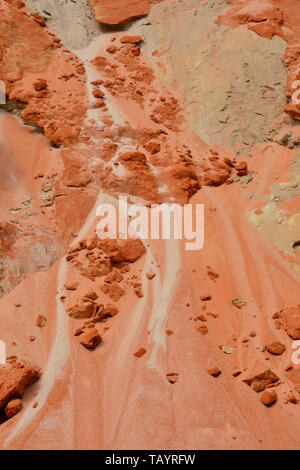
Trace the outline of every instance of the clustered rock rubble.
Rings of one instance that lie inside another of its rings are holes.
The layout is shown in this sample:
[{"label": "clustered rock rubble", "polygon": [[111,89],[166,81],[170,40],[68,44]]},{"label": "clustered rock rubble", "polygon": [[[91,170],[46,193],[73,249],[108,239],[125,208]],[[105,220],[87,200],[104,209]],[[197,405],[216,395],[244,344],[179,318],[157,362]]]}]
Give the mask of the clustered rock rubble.
[{"label": "clustered rock rubble", "polygon": [[2,419],[14,417],[22,408],[22,403],[21,399],[28,387],[36,382],[40,377],[42,373],[40,369],[24,361],[20,361],[16,358],[12,358],[4,365],[0,365],[0,420],[2,414]]}]

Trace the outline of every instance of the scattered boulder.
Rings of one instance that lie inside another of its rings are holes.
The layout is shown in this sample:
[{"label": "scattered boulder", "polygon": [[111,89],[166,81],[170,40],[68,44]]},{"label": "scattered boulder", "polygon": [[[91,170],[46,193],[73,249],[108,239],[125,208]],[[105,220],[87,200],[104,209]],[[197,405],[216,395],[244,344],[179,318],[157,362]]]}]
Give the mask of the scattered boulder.
[{"label": "scattered boulder", "polygon": [[254,391],[259,392],[263,391],[266,387],[277,382],[280,378],[269,368],[264,368],[260,365],[256,365],[256,369],[251,377],[248,378],[243,380],[243,382],[250,386]]},{"label": "scattered boulder", "polygon": [[97,328],[92,328],[87,330],[87,331],[80,335],[80,342],[86,349],[93,350],[102,342],[102,339]]},{"label": "scattered boulder", "polygon": [[77,328],[74,333],[74,336],[79,336],[85,331],[81,328]]},{"label": "scattered boulder", "polygon": [[78,288],[79,284],[78,282],[74,281],[69,281],[67,282],[66,282],[64,286],[66,288],[64,289],[71,290],[76,290]]},{"label": "scattered boulder", "polygon": [[143,291],[142,288],[142,284],[140,283],[134,283],[133,287],[134,287],[135,294],[140,298],[144,297]]},{"label": "scattered boulder", "polygon": [[5,416],[9,419],[13,417],[21,410],[23,405],[21,400],[17,398],[10,400],[7,404],[4,410],[4,412]]},{"label": "scattered boulder", "polygon": [[83,300],[88,300],[86,301],[92,300],[96,300],[98,297],[98,295],[91,289],[84,295]]},{"label": "scattered boulder", "polygon": [[208,327],[207,326],[200,323],[201,324],[197,324],[196,327],[197,331],[198,331],[203,335],[207,335],[209,331]]},{"label": "scattered boulder", "polygon": [[134,356],[138,358],[142,357],[147,351],[145,348],[141,347],[134,353],[133,354]]},{"label": "scattered boulder", "polygon": [[204,173],[204,184],[208,186],[214,186],[216,187],[221,185],[227,181],[230,175],[231,171],[231,169],[226,165],[220,162],[215,161],[211,163],[213,164],[212,168],[207,168]]},{"label": "scattered boulder", "polygon": [[287,401],[290,403],[294,404],[298,404],[299,400],[296,398],[294,394],[290,393],[288,396]]},{"label": "scattered boulder", "polygon": [[235,165],[235,169],[236,169],[238,177],[239,176],[244,176],[248,174],[248,169],[247,162],[243,161]]},{"label": "scattered boulder", "polygon": [[214,312],[207,312],[207,315],[213,317],[215,319],[219,317],[219,314]]},{"label": "scattered boulder", "polygon": [[156,275],[151,269],[146,275],[146,277],[150,280],[152,280]]},{"label": "scattered boulder", "polygon": [[223,346],[222,344],[221,348],[222,352],[224,352],[226,354],[233,354],[233,349],[227,346]]},{"label": "scattered boulder", "polygon": [[277,341],[273,341],[266,346],[267,351],[274,355],[280,355],[286,350],[286,346],[283,344]]},{"label": "scattered boulder", "polygon": [[282,321],[284,329],[285,329],[289,336],[290,336],[295,340],[300,339],[300,305],[296,306],[293,306],[284,308],[280,313],[280,317]]},{"label": "scattered boulder", "polygon": [[67,309],[67,314],[71,317],[75,319],[84,319],[92,317],[96,312],[96,308],[97,308],[96,304],[91,300],[85,300],[81,299],[73,305],[71,306]]},{"label": "scattered boulder", "polygon": [[15,358],[8,363],[0,366],[0,412],[12,398],[22,398],[27,387],[31,385],[39,379],[42,373],[39,368],[24,361],[18,361]]},{"label": "scattered boulder", "polygon": [[274,404],[277,400],[277,394],[275,390],[267,390],[263,392],[260,398],[261,403],[268,407]]},{"label": "scattered boulder", "polygon": [[47,318],[43,315],[38,315],[36,322],[36,325],[39,327],[45,327],[47,322]]},{"label": "scattered boulder", "polygon": [[108,303],[103,309],[102,314],[102,318],[113,317],[117,315],[118,313],[118,309],[115,305]]},{"label": "scattered boulder", "polygon": [[207,268],[207,272],[208,276],[212,281],[216,282],[216,281],[219,277],[219,275],[214,269],[209,266]]},{"label": "scattered boulder", "polygon": [[211,300],[212,296],[209,294],[203,294],[205,295],[201,295],[200,298],[201,301],[207,301]]},{"label": "scattered boulder", "polygon": [[166,375],[167,379],[171,384],[175,384],[178,380],[179,376],[179,374],[174,372],[171,372]]},{"label": "scattered boulder", "polygon": [[232,372],[232,376],[235,377],[239,377],[237,376],[241,375],[242,372],[240,370],[236,369]]},{"label": "scattered boulder", "polygon": [[114,25],[122,23],[133,19],[142,17],[148,15],[150,8],[150,0],[91,0],[91,3],[94,8],[95,14],[95,19],[99,22],[110,25]]},{"label": "scattered boulder", "polygon": [[99,239],[98,243],[98,247],[104,251],[111,260],[112,262],[116,263],[125,262],[129,262],[133,263],[143,256],[146,252],[145,246],[140,239],[114,240],[107,239],[103,240]]},{"label": "scattered boulder", "polygon": [[211,375],[211,376],[216,378],[217,377],[221,374],[221,370],[217,367],[214,367],[207,369],[208,374]]},{"label": "scattered boulder", "polygon": [[122,36],[120,40],[121,43],[128,43],[137,44],[143,41],[143,37],[139,36],[129,35],[125,35],[127,36]]},{"label": "scattered boulder", "polygon": [[235,162],[230,159],[226,157],[225,156],[223,160],[226,165],[232,168],[234,167]]},{"label": "scattered boulder", "polygon": [[234,298],[232,299],[232,303],[236,308],[240,309],[247,305],[247,302],[244,300],[238,298]]},{"label": "scattered boulder", "polygon": [[99,306],[99,309],[94,316],[91,321],[94,323],[96,323],[100,322],[105,319],[109,317],[113,317],[117,315],[118,313],[118,309],[115,305],[108,303],[106,306],[102,305]]},{"label": "scattered boulder", "polygon": [[202,321],[202,322],[206,322],[207,320],[207,319],[204,315],[200,313],[201,314],[196,314],[196,319]]},{"label": "scattered boulder", "polygon": [[94,89],[92,93],[95,98],[102,98],[104,97],[104,93],[100,90],[98,89]]},{"label": "scattered boulder", "polygon": [[292,132],[289,130],[290,131],[285,131],[277,141],[280,145],[286,146],[288,144],[289,140],[292,136]]}]

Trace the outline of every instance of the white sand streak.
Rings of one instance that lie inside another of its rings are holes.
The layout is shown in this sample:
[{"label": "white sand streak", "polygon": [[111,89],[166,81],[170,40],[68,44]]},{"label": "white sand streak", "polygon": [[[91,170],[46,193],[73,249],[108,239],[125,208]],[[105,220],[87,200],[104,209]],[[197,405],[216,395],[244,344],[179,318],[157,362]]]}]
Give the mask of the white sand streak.
[{"label": "white sand streak", "polygon": [[56,302],[57,303],[56,320],[56,333],[50,357],[48,361],[47,366],[39,382],[39,390],[37,395],[33,400],[38,402],[39,406],[34,408],[28,404],[21,417],[12,431],[5,444],[6,446],[29,424],[40,411],[45,404],[48,397],[53,387],[56,380],[63,376],[63,369],[68,359],[70,352],[70,343],[68,329],[68,318],[66,314],[60,298],[61,294],[61,290],[64,284],[66,275],[67,265],[65,258],[60,262],[60,265],[58,271],[58,278]]},{"label": "white sand streak", "polygon": [[147,364],[148,367],[152,369],[157,368],[156,359],[157,352],[160,346],[166,351],[166,325],[168,318],[168,312],[170,300],[176,286],[177,276],[181,266],[180,245],[178,240],[171,240],[165,240],[165,264],[166,270],[162,285],[160,281],[154,278],[153,289],[153,295],[154,301],[152,313],[149,324],[149,330],[151,333],[149,341],[153,341],[154,345],[151,352],[150,358]]},{"label": "white sand streak", "polygon": [[[39,390],[37,395],[34,399],[39,405],[36,409],[28,404],[21,417],[5,443],[6,447],[24,428],[26,428],[29,424],[44,406],[48,397],[54,386],[56,380],[63,378],[64,371],[64,367],[67,363],[70,356],[71,348],[70,338],[68,326],[69,324],[68,318],[63,305],[60,299],[65,283],[68,265],[67,261],[64,257],[60,262],[58,270],[57,280],[56,311],[56,333],[50,356],[45,370],[39,382]],[[74,240],[71,247],[75,245],[86,235],[96,218],[96,211],[98,206],[103,200],[103,194],[100,193],[95,204],[78,235]]]}]

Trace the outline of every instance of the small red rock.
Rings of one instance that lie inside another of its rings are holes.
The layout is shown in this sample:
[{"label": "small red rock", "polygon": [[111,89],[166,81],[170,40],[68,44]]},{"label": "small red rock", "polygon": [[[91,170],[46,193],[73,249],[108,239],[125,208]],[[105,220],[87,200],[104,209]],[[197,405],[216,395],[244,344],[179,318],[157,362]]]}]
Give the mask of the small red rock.
[{"label": "small red rock", "polygon": [[297,404],[298,403],[298,399],[292,394],[289,394],[288,398],[288,402],[293,404]]},{"label": "small red rock", "polygon": [[142,290],[142,286],[138,286],[134,289],[136,295],[138,295],[136,296],[140,298],[144,297],[143,291]]},{"label": "small red rock", "polygon": [[230,158],[225,157],[223,160],[226,165],[230,167],[233,167],[234,166],[232,160],[228,159]]},{"label": "small red rock", "polygon": [[108,46],[106,50],[111,54],[114,54],[117,50],[117,49],[115,45],[112,45]]},{"label": "small red rock", "polygon": [[39,327],[45,327],[46,323],[47,323],[47,319],[46,317],[42,315],[38,315],[36,322],[36,325]]},{"label": "small red rock", "polygon": [[134,353],[133,354],[135,357],[139,358],[143,356],[147,351],[145,348],[142,347],[140,348]]},{"label": "small red rock", "polygon": [[91,289],[84,295],[83,299],[87,299],[96,300],[98,297],[98,295]]},{"label": "small red rock", "polygon": [[171,372],[166,375],[167,376],[167,380],[172,384],[175,384],[177,381],[179,377],[178,373]]},{"label": "small red rock", "polygon": [[232,372],[232,376],[235,377],[239,377],[237,376],[241,375],[242,372],[239,370],[235,370]]},{"label": "small red rock", "polygon": [[146,274],[148,275],[146,275],[149,280],[151,280],[157,275],[151,270]]},{"label": "small red rock", "polygon": [[247,162],[243,161],[234,166],[237,171],[238,176],[242,176],[247,175],[248,171]]},{"label": "small red rock", "polygon": [[202,321],[202,322],[206,322],[207,320],[207,318],[203,315],[201,314],[197,314],[196,319]]},{"label": "small red rock", "polygon": [[235,166],[236,170],[240,171],[243,170],[247,170],[247,162],[243,161],[241,162],[240,162]]},{"label": "small red rock", "polygon": [[206,295],[201,295],[200,298],[201,301],[207,301],[211,300],[212,296],[208,294],[204,294]]},{"label": "small red rock", "polygon": [[129,43],[136,44],[142,41],[143,41],[143,37],[139,36],[134,36],[126,35],[128,36],[123,36],[120,40],[121,43]]},{"label": "small red rock", "polygon": [[66,282],[64,286],[67,290],[76,290],[78,287],[79,283],[74,281],[68,281],[70,282]]},{"label": "small red rock", "polygon": [[79,328],[75,330],[74,336],[78,336],[81,335],[84,331],[82,328]]},{"label": "small red rock", "polygon": [[209,331],[207,326],[205,325],[199,324],[201,325],[197,325],[196,328],[202,335],[207,335]]},{"label": "small red rock", "polygon": [[[97,86],[103,84],[103,80],[99,79],[100,80],[95,80],[91,82],[92,85]],[[89,249],[94,249],[90,247],[89,247]]]},{"label": "small red rock", "polygon": [[7,404],[4,411],[6,417],[10,419],[11,418],[15,416],[22,408],[22,401],[19,399],[11,399]]},{"label": "small red rock", "polygon": [[215,367],[207,369],[208,374],[216,378],[217,377],[221,374],[221,370],[217,367]]},{"label": "small red rock", "polygon": [[262,403],[266,406],[270,406],[276,402],[277,400],[277,394],[275,390],[267,390],[263,392],[260,398],[261,403]]},{"label": "small red rock", "polygon": [[92,93],[95,98],[102,98],[104,97],[104,93],[100,90],[98,89],[94,89]]},{"label": "small red rock", "polygon": [[266,346],[267,351],[274,355],[280,355],[286,350],[286,346],[283,344],[277,341],[273,341]]},{"label": "small red rock", "polygon": [[102,342],[102,339],[99,333],[97,328],[92,328],[87,331],[81,335],[80,342],[86,349],[93,350]]},{"label": "small red rock", "polygon": [[212,281],[216,282],[216,281],[219,277],[219,275],[214,269],[209,266],[207,268],[207,272],[208,276]]}]

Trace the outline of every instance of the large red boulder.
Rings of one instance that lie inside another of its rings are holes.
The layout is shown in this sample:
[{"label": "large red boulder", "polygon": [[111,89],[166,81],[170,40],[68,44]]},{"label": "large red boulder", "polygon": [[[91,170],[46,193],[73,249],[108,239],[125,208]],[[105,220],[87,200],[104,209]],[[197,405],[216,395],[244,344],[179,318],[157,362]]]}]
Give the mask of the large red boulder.
[{"label": "large red boulder", "polygon": [[35,382],[40,378],[41,374],[41,370],[37,367],[25,362],[14,361],[6,364],[0,365],[0,412],[7,404],[11,398],[22,398],[26,388]]},{"label": "large red boulder", "polygon": [[91,3],[94,8],[96,20],[102,23],[107,24],[117,24],[137,18],[148,15],[150,8],[150,0],[91,0]]}]

